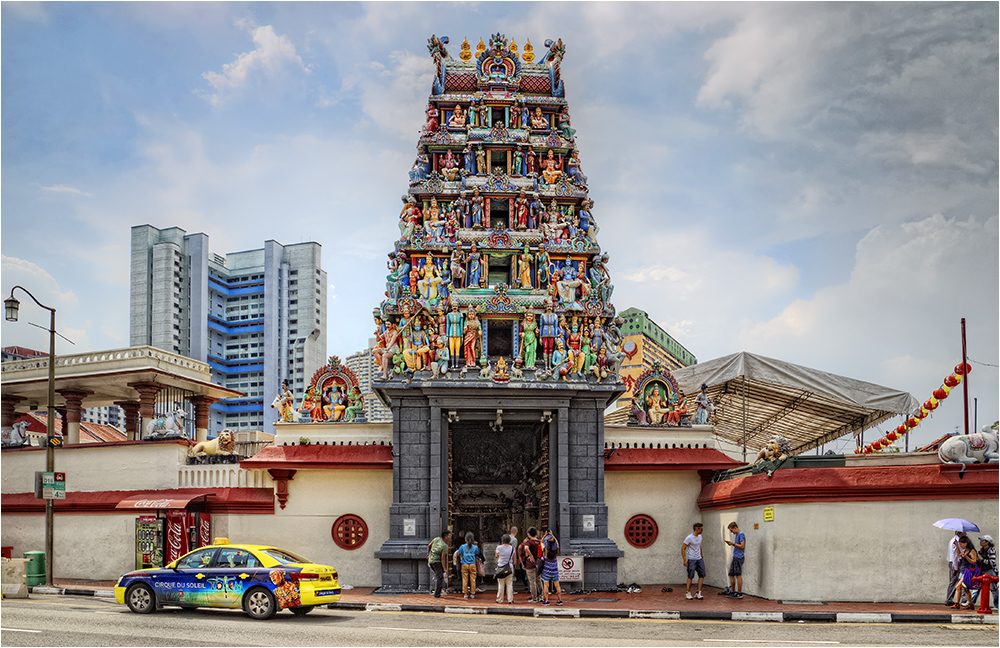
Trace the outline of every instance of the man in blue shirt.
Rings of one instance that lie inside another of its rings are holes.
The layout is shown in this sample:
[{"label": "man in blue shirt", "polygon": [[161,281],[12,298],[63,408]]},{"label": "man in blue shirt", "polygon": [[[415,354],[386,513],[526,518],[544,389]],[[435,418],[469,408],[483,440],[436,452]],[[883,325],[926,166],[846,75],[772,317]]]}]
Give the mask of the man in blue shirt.
[{"label": "man in blue shirt", "polygon": [[732,541],[726,539],[725,543],[734,548],[732,560],[729,569],[730,587],[727,596],[731,598],[743,598],[742,591],[742,568],[744,560],[745,540],[745,534],[741,532],[736,522],[731,522],[728,526],[729,531],[735,536]]}]

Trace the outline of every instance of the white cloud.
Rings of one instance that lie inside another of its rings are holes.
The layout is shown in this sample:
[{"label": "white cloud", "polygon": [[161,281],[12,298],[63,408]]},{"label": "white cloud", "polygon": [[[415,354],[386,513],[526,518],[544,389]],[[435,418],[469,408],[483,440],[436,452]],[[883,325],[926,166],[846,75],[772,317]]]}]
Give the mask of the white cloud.
[{"label": "white cloud", "polygon": [[4,14],[9,17],[31,22],[42,23],[48,22],[48,16],[45,11],[44,3],[31,1],[5,1],[2,6]]},{"label": "white cloud", "polygon": [[[970,357],[996,365],[998,356],[998,295],[1000,291],[998,276],[998,219],[950,219],[935,215],[916,222],[875,227],[858,244],[854,267],[848,282],[820,289],[811,298],[794,300],[775,317],[753,323],[739,336],[740,348],[910,391],[922,403],[961,359],[960,318],[967,318]],[[996,369],[976,368],[970,378],[984,419],[996,420],[998,409],[998,382]],[[962,416],[956,409],[938,411],[937,435],[949,430],[955,416]]]},{"label": "white cloud", "polygon": [[[77,353],[91,350],[89,337],[77,315],[80,301],[74,292],[61,289],[58,283],[49,273],[33,262],[24,259],[2,255],[0,261],[2,272],[2,291],[5,299],[17,285],[29,291],[41,304],[56,310],[56,330],[71,340],[75,347],[57,337],[57,353]],[[46,351],[49,347],[49,333],[50,313],[36,305],[31,297],[19,290],[14,295],[20,303],[18,322],[0,321],[4,345],[16,345]],[[30,324],[33,323],[42,326],[44,330]]]},{"label": "white cloud", "polygon": [[428,94],[434,72],[433,64],[428,56],[419,56],[403,50],[395,50],[388,55],[388,66],[373,60],[356,73],[345,77],[343,91],[353,89],[358,95],[363,113],[382,131],[411,144],[416,142],[424,122],[423,111],[419,108]]},{"label": "white cloud", "polygon": [[38,184],[39,189],[44,192],[50,193],[79,195],[86,197],[93,197],[92,193],[85,192],[77,188],[70,186],[58,184],[57,185],[45,186]]},{"label": "white cloud", "polygon": [[202,75],[216,92],[208,97],[213,106],[219,106],[227,99],[243,90],[250,82],[261,77],[270,81],[278,80],[289,67],[298,69],[307,75],[311,72],[296,52],[295,46],[286,35],[277,35],[271,25],[256,27],[243,23],[239,25],[248,31],[257,47],[252,51],[239,54],[235,61],[223,65],[221,73],[209,71]]}]

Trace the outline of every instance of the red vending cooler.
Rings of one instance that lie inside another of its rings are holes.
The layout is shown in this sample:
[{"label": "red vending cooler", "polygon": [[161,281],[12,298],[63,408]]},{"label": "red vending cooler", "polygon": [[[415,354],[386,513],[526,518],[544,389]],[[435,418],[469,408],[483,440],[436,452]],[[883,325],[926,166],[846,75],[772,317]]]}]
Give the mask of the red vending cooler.
[{"label": "red vending cooler", "polygon": [[187,553],[190,549],[189,536],[187,528],[187,514],[183,511],[168,511],[165,518],[166,526],[166,563],[173,562]]},{"label": "red vending cooler", "polygon": [[187,512],[187,528],[190,550],[211,544],[211,517],[209,513]]},{"label": "red vending cooler", "polygon": [[165,536],[165,519],[150,515],[137,517],[135,526],[136,542],[136,569],[155,568],[162,568],[165,564],[164,560]]}]

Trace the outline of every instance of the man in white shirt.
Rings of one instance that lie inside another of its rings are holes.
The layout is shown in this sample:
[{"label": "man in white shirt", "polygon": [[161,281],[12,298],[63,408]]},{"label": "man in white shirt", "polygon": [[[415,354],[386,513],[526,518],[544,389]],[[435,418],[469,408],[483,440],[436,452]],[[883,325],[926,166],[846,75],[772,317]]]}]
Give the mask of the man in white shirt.
[{"label": "man in white shirt", "polygon": [[967,534],[957,530],[949,542],[948,549],[949,577],[947,606],[951,606],[954,602],[954,597],[957,584],[961,576],[959,551],[958,553],[959,539]]},{"label": "man in white shirt", "polygon": [[[693,598],[703,599],[701,590],[705,575],[705,566],[701,551],[703,527],[702,523],[694,523],[693,528],[693,533],[687,536],[682,547],[683,564],[687,571],[686,596],[689,600]],[[699,578],[696,593],[692,597],[691,590],[692,580],[697,572]]]}]

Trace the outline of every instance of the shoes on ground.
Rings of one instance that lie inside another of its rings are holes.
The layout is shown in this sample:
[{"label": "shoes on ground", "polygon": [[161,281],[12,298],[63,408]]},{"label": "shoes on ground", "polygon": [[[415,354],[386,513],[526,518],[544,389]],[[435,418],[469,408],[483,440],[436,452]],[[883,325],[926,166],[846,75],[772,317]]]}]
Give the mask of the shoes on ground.
[{"label": "shoes on ground", "polygon": [[727,586],[726,588],[719,592],[718,595],[727,596],[731,594],[731,589]]},{"label": "shoes on ground", "polygon": [[698,599],[703,599],[703,596],[700,590],[695,593],[695,598]]},{"label": "shoes on ground", "polygon": [[691,600],[694,598],[690,592],[686,592],[685,594],[685,598],[689,600]]},{"label": "shoes on ground", "polygon": [[557,606],[561,606],[563,605],[563,601],[559,600],[558,599],[557,604],[556,602]]},{"label": "shoes on ground", "polygon": [[661,591],[665,593],[667,592],[671,592],[673,591],[672,588],[668,587],[663,587]]},{"label": "shoes on ground", "polygon": [[468,599],[469,597],[468,593],[467,595],[466,593],[464,596],[465,599]]},{"label": "shoes on ground", "polygon": [[548,601],[543,601],[542,605],[549,606],[550,604],[550,602]]}]

